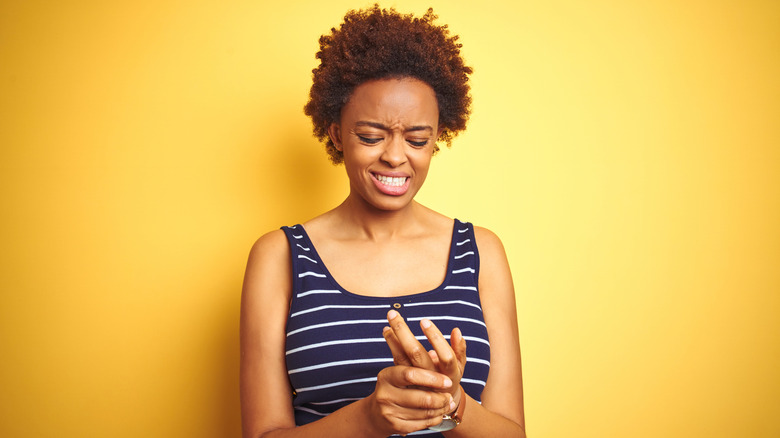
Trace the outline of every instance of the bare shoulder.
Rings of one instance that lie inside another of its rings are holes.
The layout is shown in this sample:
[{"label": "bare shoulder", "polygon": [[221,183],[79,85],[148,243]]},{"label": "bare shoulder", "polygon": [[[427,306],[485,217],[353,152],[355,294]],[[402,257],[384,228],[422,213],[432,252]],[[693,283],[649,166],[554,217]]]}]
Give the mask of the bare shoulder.
[{"label": "bare shoulder", "polygon": [[481,253],[486,252],[492,253],[497,251],[502,254],[504,253],[504,247],[499,237],[492,231],[484,227],[474,226],[474,231],[476,242]]},{"label": "bare shoulder", "polygon": [[479,269],[479,284],[480,294],[484,297],[490,295],[492,301],[497,303],[496,299],[500,296],[502,300],[507,302],[514,301],[514,291],[509,264],[502,241],[496,234],[486,228],[474,226],[474,231],[476,243],[479,253],[480,262]]},{"label": "bare shoulder", "polygon": [[[287,239],[282,230],[274,230],[260,237],[253,245],[250,251],[245,275],[244,288],[244,294],[257,290],[257,286],[273,284],[282,285],[289,281],[291,275],[290,258],[290,251]],[[269,290],[263,288],[264,293]]]},{"label": "bare shoulder", "polygon": [[504,247],[502,242],[498,236],[493,232],[486,228],[475,226],[474,231],[476,243],[479,252],[480,260],[480,271],[484,273],[497,272],[504,271],[508,274],[509,267]]},{"label": "bare shoulder", "polygon": [[250,250],[249,257],[248,268],[254,267],[258,264],[273,263],[278,263],[289,259],[290,252],[288,242],[284,233],[281,228],[267,233],[257,239]]},{"label": "bare shoulder", "polygon": [[269,232],[257,239],[253,245],[250,252],[250,259],[260,257],[272,257],[277,256],[277,257],[289,255],[289,248],[286,236],[280,228]]}]

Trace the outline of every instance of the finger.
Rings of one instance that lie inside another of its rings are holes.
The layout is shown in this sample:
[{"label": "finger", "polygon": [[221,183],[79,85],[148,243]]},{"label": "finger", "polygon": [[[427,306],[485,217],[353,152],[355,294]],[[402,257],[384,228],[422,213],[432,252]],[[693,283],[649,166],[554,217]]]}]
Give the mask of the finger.
[{"label": "finger", "polygon": [[393,398],[392,403],[397,407],[404,410],[398,417],[408,420],[423,420],[429,418],[439,417],[452,411],[457,405],[452,395],[448,393],[437,392],[416,388],[396,388],[393,392]]},{"label": "finger", "polygon": [[435,350],[429,350],[428,353],[435,366],[438,368],[438,365],[439,361],[438,356]]},{"label": "finger", "polygon": [[388,320],[396,338],[404,353],[404,355],[409,361],[411,365],[422,368],[432,370],[437,370],[426,350],[415,337],[403,319],[398,312],[394,310],[390,310],[387,316]]},{"label": "finger", "polygon": [[[394,366],[385,369],[379,373],[377,381],[377,396],[380,400],[401,408],[419,410],[444,410],[444,413],[451,412],[446,410],[453,405],[454,399],[449,392],[432,391],[430,385],[433,383],[435,389],[440,389],[447,378],[440,374],[413,367],[401,366]],[[415,417],[405,417],[418,419],[424,417],[417,413]],[[441,413],[437,411],[429,415],[437,415]]]},{"label": "finger", "polygon": [[453,348],[436,326],[429,319],[423,319],[420,323],[423,331],[436,352],[438,360],[437,369],[457,382],[461,377],[463,368]]},{"label": "finger", "polygon": [[405,365],[410,366],[412,365],[410,361],[407,357],[394,332],[390,327],[384,327],[383,332],[383,336],[385,340],[391,351],[395,365]]},{"label": "finger", "polygon": [[428,390],[445,390],[449,391],[453,386],[453,381],[447,376],[441,373],[412,366],[406,366],[400,365],[386,368],[380,373],[387,382],[393,386],[401,388],[418,387]]},{"label": "finger", "polygon": [[450,342],[451,342],[451,346],[461,366],[461,369],[465,369],[465,367],[467,360],[467,345],[466,341],[461,332],[459,328],[454,328],[451,333]]}]

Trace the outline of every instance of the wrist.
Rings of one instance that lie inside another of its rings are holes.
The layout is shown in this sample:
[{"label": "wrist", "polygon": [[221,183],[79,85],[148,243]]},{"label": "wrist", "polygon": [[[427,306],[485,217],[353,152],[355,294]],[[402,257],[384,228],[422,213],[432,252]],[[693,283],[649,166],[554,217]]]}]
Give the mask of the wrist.
[{"label": "wrist", "polygon": [[[453,429],[459,425],[462,421],[467,401],[466,399],[466,395],[461,386],[459,386],[453,399],[453,401],[456,405],[454,410],[448,414],[444,415],[442,421],[439,425],[428,428],[433,431],[444,432]],[[457,399],[454,397],[457,396]]]},{"label": "wrist", "polygon": [[379,424],[379,420],[382,416],[377,414],[380,410],[374,393],[369,395],[369,396],[355,402],[351,405],[360,405],[360,412],[365,420],[360,422],[363,436],[370,437],[384,437],[390,435],[387,431],[383,429],[384,424]]},{"label": "wrist", "polygon": [[457,413],[464,401],[465,392],[459,384],[453,396],[453,401],[455,404],[455,408],[448,415],[454,415]]},{"label": "wrist", "polygon": [[458,398],[455,402],[457,406],[455,410],[449,415],[456,417],[459,421],[462,421],[465,408],[467,401],[467,395],[463,389],[459,385]]}]

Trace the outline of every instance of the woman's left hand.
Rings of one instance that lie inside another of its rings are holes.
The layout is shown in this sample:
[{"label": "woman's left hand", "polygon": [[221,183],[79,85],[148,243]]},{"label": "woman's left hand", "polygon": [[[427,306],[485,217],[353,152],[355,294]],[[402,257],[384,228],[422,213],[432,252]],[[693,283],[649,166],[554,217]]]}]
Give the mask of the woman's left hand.
[{"label": "woman's left hand", "polygon": [[390,326],[384,328],[383,335],[391,351],[396,365],[404,365],[417,367],[438,372],[445,375],[453,381],[450,391],[456,403],[460,401],[461,393],[459,395],[460,383],[466,363],[466,342],[459,328],[452,329],[449,343],[435,325],[428,319],[421,320],[420,324],[423,331],[434,350],[427,351],[415,337],[400,314],[394,310],[390,310],[387,316]]}]

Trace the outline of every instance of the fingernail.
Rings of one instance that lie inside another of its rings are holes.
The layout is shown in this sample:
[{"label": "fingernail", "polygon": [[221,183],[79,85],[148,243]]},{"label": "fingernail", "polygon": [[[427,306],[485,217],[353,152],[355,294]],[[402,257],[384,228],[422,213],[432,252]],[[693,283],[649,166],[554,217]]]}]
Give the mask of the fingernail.
[{"label": "fingernail", "polygon": [[421,321],[421,326],[425,329],[426,329],[430,328],[432,324],[430,320],[424,319],[422,320]]},{"label": "fingernail", "polygon": [[388,313],[388,319],[390,320],[395,318],[399,315],[397,311],[393,310],[390,310]]},{"label": "fingernail", "polygon": [[447,388],[452,386],[452,382],[450,378],[445,377],[443,384],[444,388]]},{"label": "fingernail", "polygon": [[455,402],[454,399],[451,399],[450,401],[449,408],[452,412],[453,411],[457,408],[457,406]]}]

